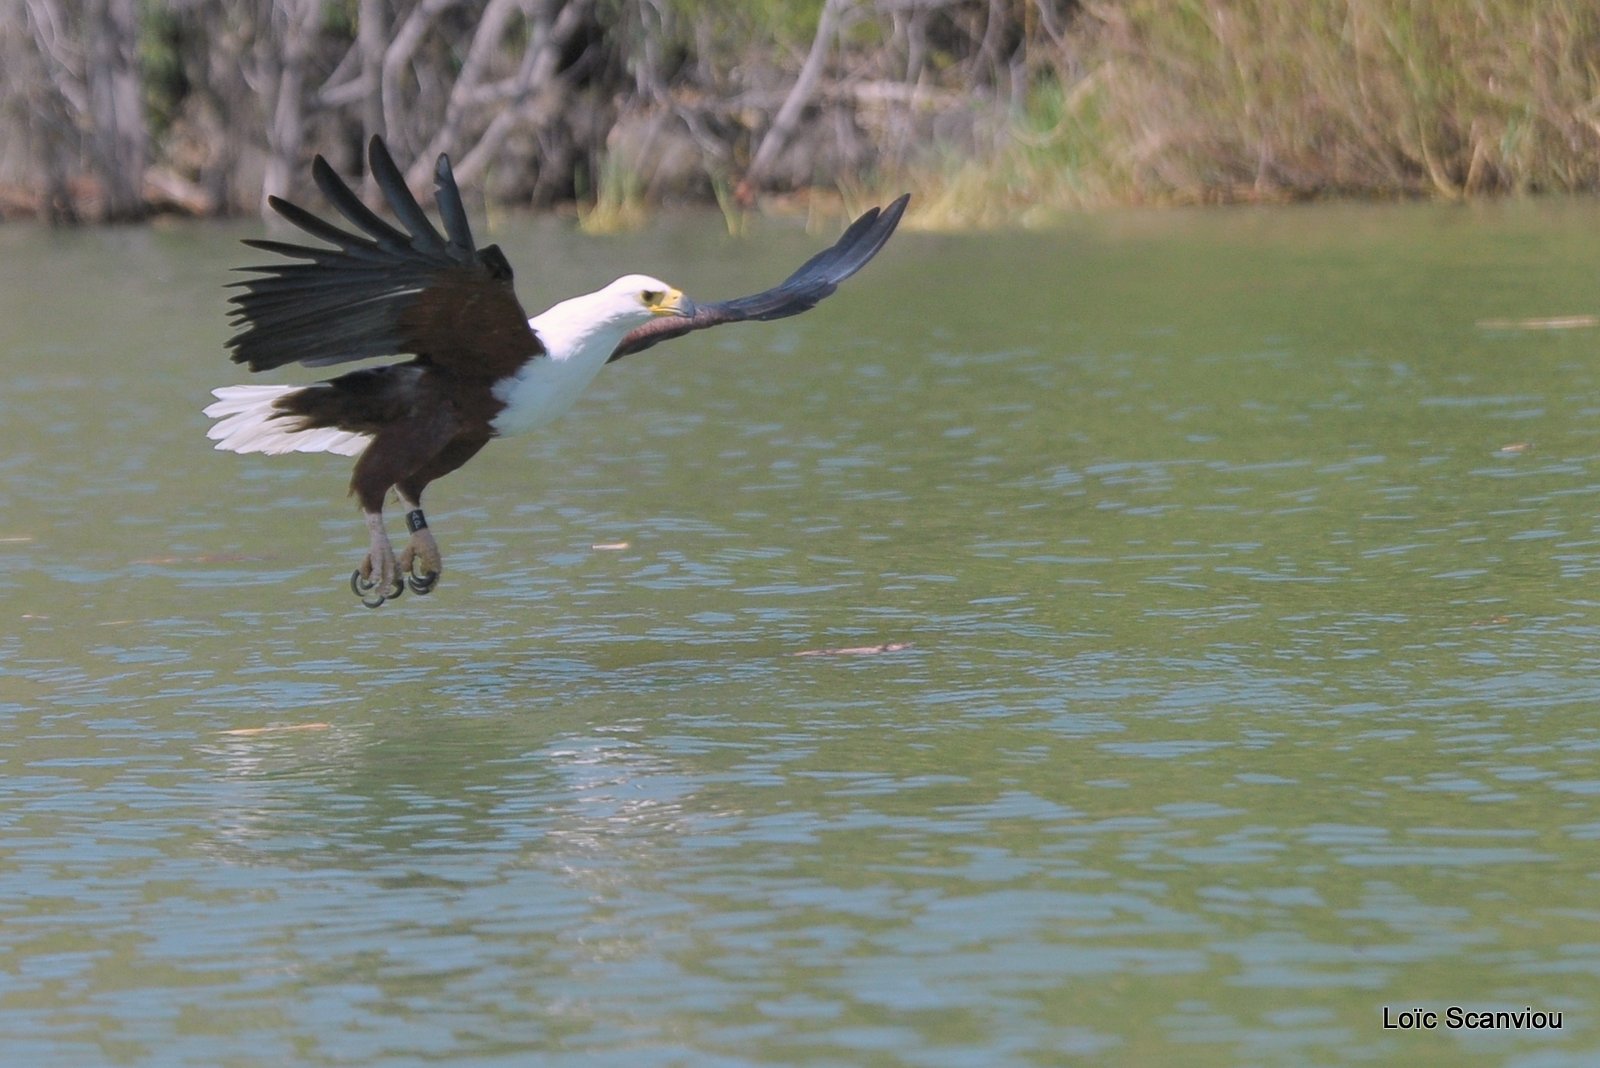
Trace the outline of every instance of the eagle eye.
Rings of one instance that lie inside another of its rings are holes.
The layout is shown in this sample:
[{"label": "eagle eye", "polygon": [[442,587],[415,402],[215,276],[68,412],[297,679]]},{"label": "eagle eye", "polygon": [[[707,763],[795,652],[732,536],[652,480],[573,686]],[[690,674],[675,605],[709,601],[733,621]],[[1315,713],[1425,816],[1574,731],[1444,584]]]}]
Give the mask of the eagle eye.
[{"label": "eagle eye", "polygon": [[664,296],[664,292],[657,290],[646,290],[641,292],[641,299],[645,305],[653,307],[659,304],[662,300]]}]

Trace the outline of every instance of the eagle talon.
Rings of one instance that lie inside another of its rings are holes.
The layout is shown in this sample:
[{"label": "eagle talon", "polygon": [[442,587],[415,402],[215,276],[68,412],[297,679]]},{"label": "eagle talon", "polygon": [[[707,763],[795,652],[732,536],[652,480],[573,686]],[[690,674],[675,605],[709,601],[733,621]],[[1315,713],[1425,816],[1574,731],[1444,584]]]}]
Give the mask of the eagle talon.
[{"label": "eagle talon", "polygon": [[364,578],[360,568],[352,572],[350,588],[366,608],[373,609],[379,607],[388,600],[397,598],[405,592],[405,583],[397,576],[392,586],[384,592],[377,592],[379,584],[376,578]]},{"label": "eagle talon", "polygon": [[418,508],[407,514],[407,525],[413,529],[410,540],[399,556],[397,563],[398,570],[412,590],[420,596],[430,593],[438,582],[443,567],[437,544]]},{"label": "eagle talon", "polygon": [[376,581],[368,579],[363,579],[359,568],[352,572],[349,585],[353,594],[358,598],[363,605],[369,609],[374,609],[381,606],[387,598],[379,593],[375,598],[371,596],[377,585]]}]

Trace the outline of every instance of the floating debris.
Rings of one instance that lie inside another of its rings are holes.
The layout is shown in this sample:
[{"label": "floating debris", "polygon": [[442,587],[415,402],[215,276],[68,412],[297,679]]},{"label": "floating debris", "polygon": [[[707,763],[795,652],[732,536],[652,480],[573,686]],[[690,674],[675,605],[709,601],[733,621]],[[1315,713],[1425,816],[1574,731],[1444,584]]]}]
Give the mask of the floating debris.
[{"label": "floating debris", "polygon": [[174,556],[152,557],[134,560],[133,563],[145,565],[166,565],[190,563],[199,563],[204,564],[217,563],[258,562],[269,561],[275,557],[265,555],[234,553],[205,553],[191,556]]},{"label": "floating debris", "polygon": [[1496,450],[1496,455],[1514,455],[1529,451],[1532,447],[1531,443],[1525,442],[1514,442],[1502,446]]},{"label": "floating debris", "polygon": [[626,541],[618,541],[616,542],[595,543],[591,545],[591,549],[597,551],[620,551],[630,548],[630,543]]},{"label": "floating debris", "polygon": [[882,645],[806,650],[790,654],[798,657],[821,656],[862,656],[896,652],[911,648],[912,642],[890,642]]},{"label": "floating debris", "polygon": [[1577,315],[1515,319],[1481,319],[1475,324],[1480,329],[1503,330],[1559,330],[1588,328],[1600,326],[1600,316],[1585,314]]},{"label": "floating debris", "polygon": [[331,729],[331,724],[324,722],[311,722],[313,723],[272,725],[260,727],[227,729],[218,732],[223,735],[241,737],[304,731],[317,731]]}]

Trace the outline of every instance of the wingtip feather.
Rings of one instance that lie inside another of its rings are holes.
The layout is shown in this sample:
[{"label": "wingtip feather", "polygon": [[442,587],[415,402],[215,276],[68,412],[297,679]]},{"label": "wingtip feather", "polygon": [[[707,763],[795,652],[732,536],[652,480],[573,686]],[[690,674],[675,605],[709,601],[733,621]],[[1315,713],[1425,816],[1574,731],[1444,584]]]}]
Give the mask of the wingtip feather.
[{"label": "wingtip feather", "polygon": [[475,250],[475,244],[459,189],[455,180],[448,155],[441,153],[437,158],[434,169],[435,193],[435,202],[453,251],[457,256],[470,259]]},{"label": "wingtip feather", "polygon": [[393,158],[382,138],[375,135],[369,143],[369,160],[370,172],[390,209],[407,229],[411,246],[421,252],[436,255],[446,253],[445,242],[413,195],[403,173]]}]

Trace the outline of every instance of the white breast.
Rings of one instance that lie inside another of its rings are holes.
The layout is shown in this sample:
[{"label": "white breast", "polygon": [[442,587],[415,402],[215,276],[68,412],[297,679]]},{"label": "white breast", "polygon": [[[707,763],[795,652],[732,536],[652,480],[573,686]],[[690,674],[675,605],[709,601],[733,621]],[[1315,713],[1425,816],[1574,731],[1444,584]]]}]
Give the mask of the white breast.
[{"label": "white breast", "polygon": [[493,429],[502,435],[526,432],[566,412],[607,362],[628,331],[654,317],[639,299],[638,290],[641,284],[665,289],[665,284],[642,276],[626,276],[604,289],[559,303],[529,321],[547,353],[529,361],[518,373],[496,384],[494,394],[506,406],[494,420]]},{"label": "white breast", "polygon": [[524,433],[554,419],[568,410],[597,374],[614,348],[613,344],[597,356],[586,351],[561,360],[546,356],[533,359],[513,377],[501,381],[495,388],[495,395],[506,405],[492,424],[499,435]]}]

